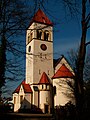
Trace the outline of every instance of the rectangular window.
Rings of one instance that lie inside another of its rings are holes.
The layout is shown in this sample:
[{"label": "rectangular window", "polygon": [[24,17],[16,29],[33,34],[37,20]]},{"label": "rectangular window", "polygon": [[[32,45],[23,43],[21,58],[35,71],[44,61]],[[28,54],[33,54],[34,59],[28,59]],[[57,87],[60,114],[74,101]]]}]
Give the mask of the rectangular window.
[{"label": "rectangular window", "polygon": [[44,88],[43,84],[42,86],[42,90]]},{"label": "rectangular window", "polygon": [[41,39],[42,33],[41,31],[37,30],[37,39]]},{"label": "rectangular window", "polygon": [[16,97],[14,97],[14,104],[16,104]]},{"label": "rectangular window", "polygon": [[23,96],[21,94],[20,99],[20,104],[23,100]]},{"label": "rectangular window", "polygon": [[54,91],[54,95],[56,95],[56,86],[53,87]]}]

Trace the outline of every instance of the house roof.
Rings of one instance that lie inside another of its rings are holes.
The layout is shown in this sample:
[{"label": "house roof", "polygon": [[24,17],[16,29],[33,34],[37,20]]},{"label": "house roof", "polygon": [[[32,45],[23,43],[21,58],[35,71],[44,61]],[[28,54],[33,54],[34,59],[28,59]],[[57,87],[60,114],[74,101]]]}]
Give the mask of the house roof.
[{"label": "house roof", "polygon": [[66,64],[62,64],[62,66],[60,67],[52,78],[52,79],[57,78],[70,78],[74,77],[74,76],[70,70],[64,65]]},{"label": "house roof", "polygon": [[25,80],[23,81],[22,82],[15,90],[14,93],[19,93],[21,86],[22,85],[25,93],[32,93],[32,89],[31,89],[30,85],[25,83]]},{"label": "house roof", "polygon": [[54,59],[54,68],[58,65],[63,58],[67,61],[69,65],[70,65],[68,61],[64,55],[61,55],[60,58],[56,59]]},{"label": "house roof", "polygon": [[50,80],[45,72],[44,71],[39,82],[39,84],[51,84],[50,81]]},{"label": "house roof", "polygon": [[37,12],[35,14],[31,21],[29,26],[34,22],[42,23],[43,24],[52,25],[50,26],[54,25],[52,23],[49,19],[40,8],[39,8]]}]

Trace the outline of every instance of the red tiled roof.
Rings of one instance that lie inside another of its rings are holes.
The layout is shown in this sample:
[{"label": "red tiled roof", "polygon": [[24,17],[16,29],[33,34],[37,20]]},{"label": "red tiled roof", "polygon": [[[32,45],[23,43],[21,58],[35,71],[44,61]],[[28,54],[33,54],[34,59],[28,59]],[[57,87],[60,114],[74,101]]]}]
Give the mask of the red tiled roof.
[{"label": "red tiled roof", "polygon": [[55,78],[70,78],[74,77],[74,76],[70,70],[64,65],[66,64],[62,64],[62,65],[55,74],[52,78],[52,79]]},{"label": "red tiled roof", "polygon": [[29,84],[26,84],[25,81],[21,81],[23,82],[18,86],[14,92],[15,93],[19,93],[21,85],[22,85],[25,93],[32,93],[32,90]]},{"label": "red tiled roof", "polygon": [[39,84],[50,84],[50,81],[48,77],[44,71],[39,82]]},{"label": "red tiled roof", "polygon": [[41,9],[38,9],[38,10],[35,14],[33,18],[30,23],[30,26],[33,22],[44,23],[42,24],[52,25],[50,26],[54,25],[52,23],[44,13]]}]

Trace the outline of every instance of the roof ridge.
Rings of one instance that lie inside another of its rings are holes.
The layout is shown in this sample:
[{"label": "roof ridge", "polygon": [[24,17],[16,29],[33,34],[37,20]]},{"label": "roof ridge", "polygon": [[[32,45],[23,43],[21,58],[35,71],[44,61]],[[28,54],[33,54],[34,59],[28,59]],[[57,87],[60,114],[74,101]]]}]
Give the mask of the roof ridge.
[{"label": "roof ridge", "polygon": [[23,80],[15,90],[13,93],[19,93],[21,86],[22,84],[24,91],[24,92],[28,93],[32,92],[32,90],[30,86],[30,85],[25,83],[25,80]]}]

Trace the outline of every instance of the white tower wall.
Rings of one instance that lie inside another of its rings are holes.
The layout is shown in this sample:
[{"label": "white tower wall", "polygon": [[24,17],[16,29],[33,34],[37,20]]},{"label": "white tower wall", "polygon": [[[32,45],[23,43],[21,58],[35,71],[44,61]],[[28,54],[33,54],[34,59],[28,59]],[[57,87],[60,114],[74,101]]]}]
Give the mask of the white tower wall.
[{"label": "white tower wall", "polygon": [[[53,37],[52,30],[53,30],[51,26],[49,26],[42,24],[37,23],[33,23],[28,29],[27,31],[26,40],[26,83],[32,84],[36,84],[38,83],[43,72],[47,72],[45,73],[51,78],[53,75]],[[37,29],[39,29],[43,32],[42,33],[41,39],[37,39]],[[44,40],[44,32],[47,31],[49,32],[49,36],[47,41]],[[42,50],[41,48],[41,44],[45,44],[47,48],[46,50]],[[31,37],[29,42],[28,40],[28,36]],[[31,49],[29,52],[29,48]]]}]

